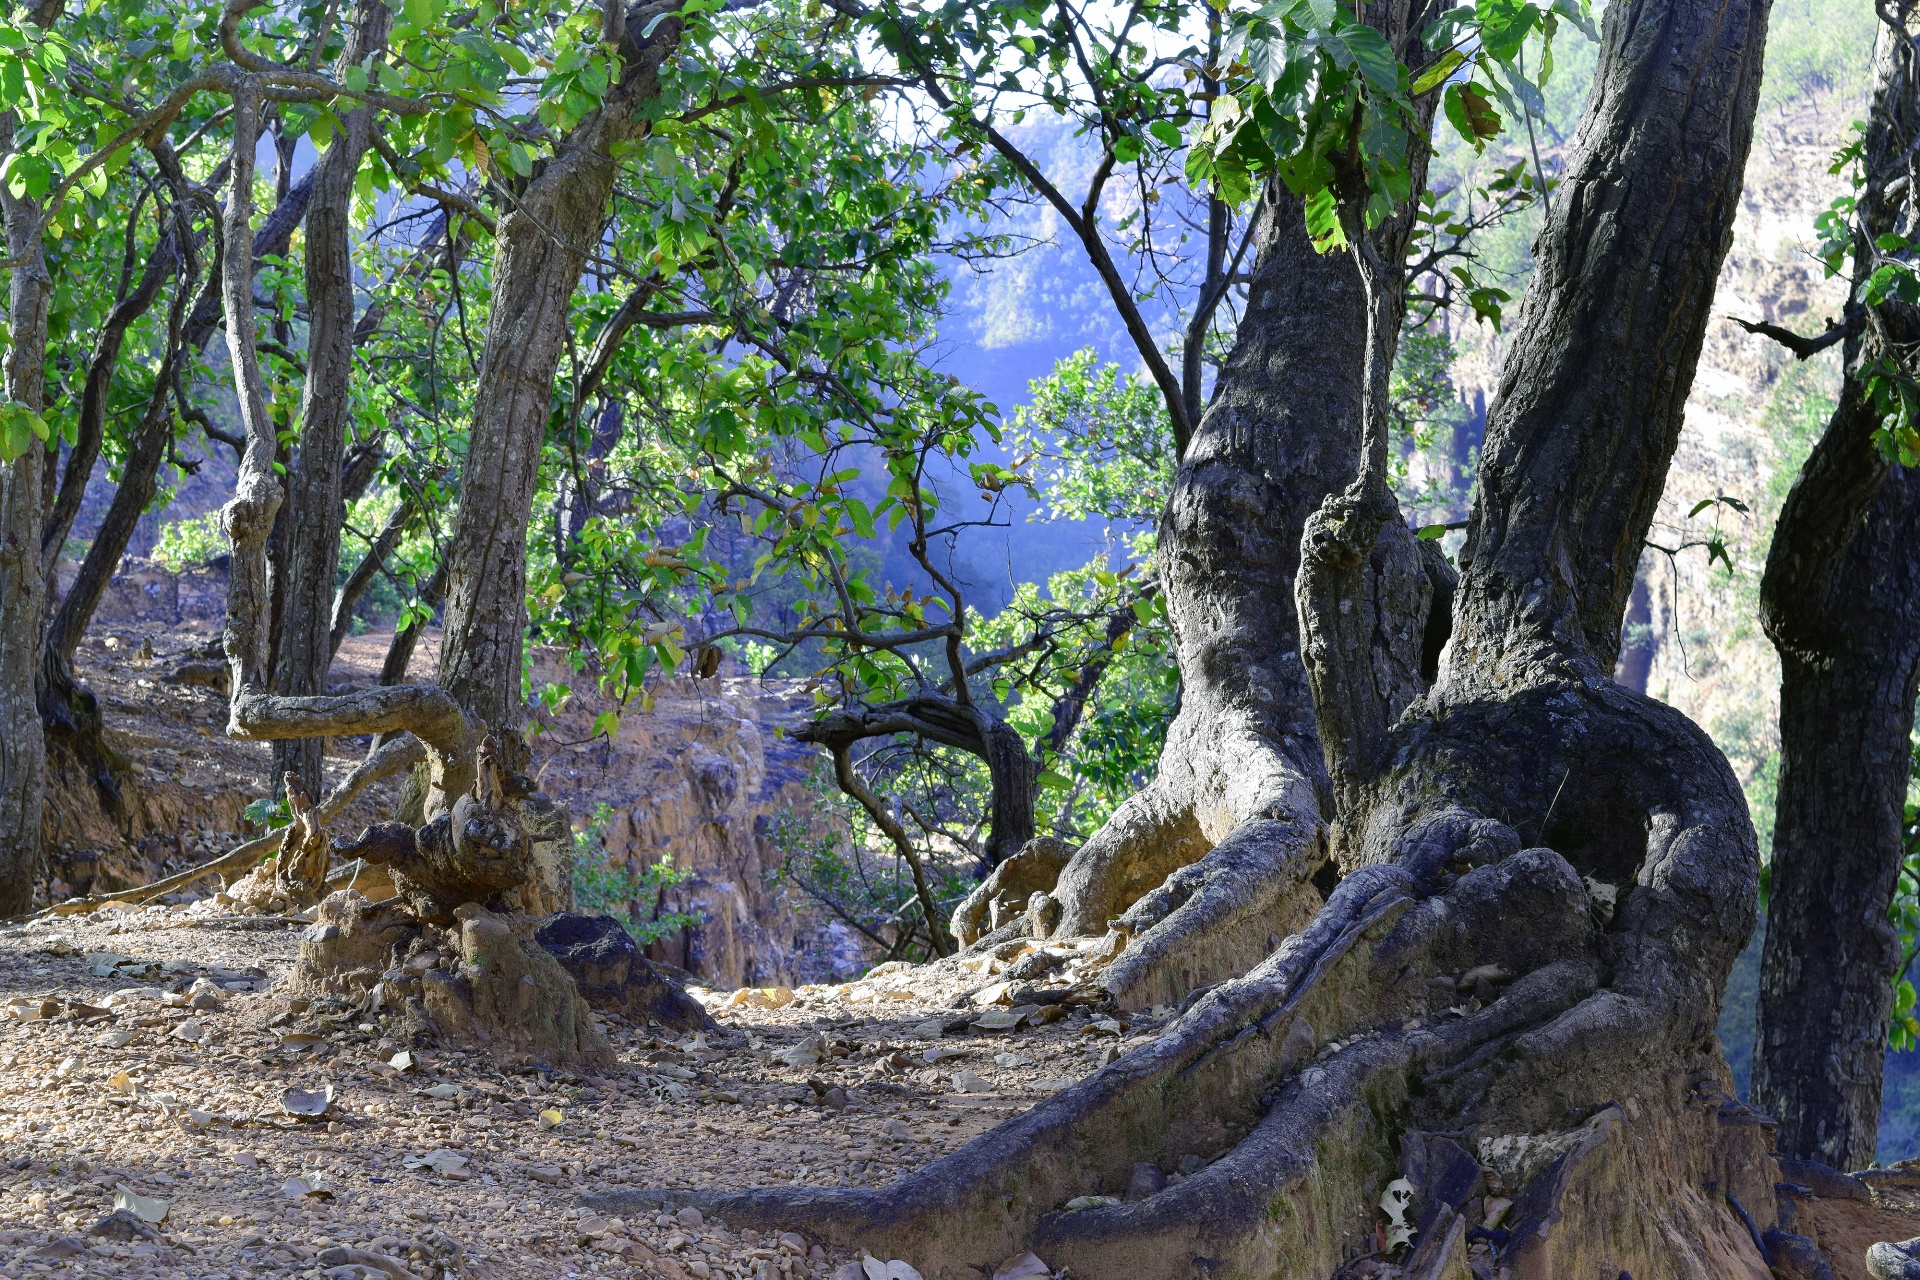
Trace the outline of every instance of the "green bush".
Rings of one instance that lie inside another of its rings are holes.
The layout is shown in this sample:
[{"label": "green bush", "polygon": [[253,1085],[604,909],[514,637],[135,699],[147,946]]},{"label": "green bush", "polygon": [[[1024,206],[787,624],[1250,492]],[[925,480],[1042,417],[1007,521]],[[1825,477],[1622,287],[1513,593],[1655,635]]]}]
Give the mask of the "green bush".
[{"label": "green bush", "polygon": [[691,879],[693,872],[676,868],[667,856],[638,873],[624,867],[609,867],[605,859],[604,838],[612,817],[612,809],[604,803],[597,805],[590,820],[574,834],[573,870],[576,904],[581,911],[604,913],[618,919],[642,947],[680,930],[701,924],[698,913],[661,911],[664,889]]},{"label": "green bush", "polygon": [[153,558],[171,572],[179,572],[205,564],[228,551],[227,539],[220,526],[220,512],[215,510],[195,519],[175,521],[163,525],[153,551]]}]

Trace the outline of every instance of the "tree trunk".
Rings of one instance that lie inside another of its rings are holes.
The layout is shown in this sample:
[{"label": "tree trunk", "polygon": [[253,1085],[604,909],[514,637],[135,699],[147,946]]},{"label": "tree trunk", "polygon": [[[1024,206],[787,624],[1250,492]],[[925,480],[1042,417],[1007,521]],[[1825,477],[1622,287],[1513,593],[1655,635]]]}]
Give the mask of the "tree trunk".
[{"label": "tree trunk", "polygon": [[[39,441],[31,440],[18,458],[0,465],[0,919],[27,911],[42,868],[42,816],[45,781],[45,751],[36,702],[37,641],[45,610],[46,579],[39,550],[43,520],[43,473],[48,454]],[[14,195],[0,183],[0,213],[4,214],[9,258],[26,260],[9,273],[8,319],[9,345],[4,357],[4,396],[15,405],[38,414],[43,408],[47,329],[53,283],[41,248],[38,201]],[[11,112],[0,113],[0,155],[12,154],[16,120]]]},{"label": "tree trunk", "polygon": [[[1904,955],[1887,915],[1904,853],[1902,835],[1920,655],[1920,471],[1904,469],[1884,480],[1829,579],[1831,592],[1803,598],[1795,608],[1824,607],[1823,626],[1781,640],[1781,756],[1767,928],[1762,961],[1752,1096],[1756,1105],[1778,1119],[1777,1144],[1783,1154],[1851,1171],[1874,1163],[1892,995]],[[1773,544],[1778,549],[1789,530],[1784,514]]]},{"label": "tree trunk", "polygon": [[[1343,490],[1356,474],[1368,310],[1360,279],[1349,255],[1315,253],[1306,235],[1300,201],[1273,180],[1256,214],[1258,252],[1236,343],[1216,386],[1213,401],[1184,453],[1161,527],[1158,561],[1182,679],[1182,697],[1152,784],[1127,802],[1078,852],[1057,881],[1062,933],[1098,933],[1115,917],[1133,940],[1103,981],[1130,1008],[1160,1003],[1249,968],[1309,920],[1323,899],[1310,880],[1325,859],[1325,813],[1330,797],[1299,646],[1294,595],[1302,530],[1323,496]],[[1368,11],[1405,60],[1423,56],[1411,37],[1427,19],[1424,8],[1387,15]],[[1404,572],[1413,540],[1397,519],[1392,540],[1368,566],[1372,580],[1388,583]],[[1413,223],[1404,213],[1373,232],[1379,256],[1396,265],[1405,259]],[[1427,151],[1414,148],[1413,191],[1424,189]]]},{"label": "tree trunk", "polygon": [[569,307],[587,256],[597,245],[617,170],[612,148],[645,128],[632,120],[639,103],[657,96],[659,67],[678,45],[683,22],[668,4],[629,9],[622,79],[600,110],[582,122],[512,204],[497,226],[492,295],[460,501],[447,554],[447,597],[438,683],[500,740],[509,769],[526,767],[521,688],[527,538],[557,364],[567,343]]},{"label": "tree trunk", "polygon": [[1782,506],[1762,583],[1761,620],[1781,657],[1781,760],[1767,932],[1762,961],[1752,1096],[1779,1120],[1778,1143],[1785,1154],[1851,1170],[1874,1162],[1892,987],[1903,956],[1887,914],[1901,864],[1916,686],[1920,675],[1920,471],[1890,469],[1876,436],[1882,424],[1869,383],[1872,365],[1920,339],[1920,311],[1891,299],[1868,309],[1859,300],[1877,264],[1876,240],[1910,221],[1914,196],[1899,185],[1920,130],[1920,93],[1907,4],[1882,34],[1876,88],[1861,159],[1865,180],[1856,208],[1853,295],[1841,393],[1832,418]]},{"label": "tree trunk", "polygon": [[[1077,1275],[1323,1277],[1380,1249],[1380,1189],[1396,1172],[1409,1183],[1413,1252],[1391,1258],[1409,1276],[1768,1276],[1755,1236],[1776,1220],[1765,1126],[1736,1102],[1713,1035],[1720,987],[1753,922],[1758,858],[1740,787],[1710,739],[1676,711],[1622,690],[1609,678],[1635,555],[1667,473],[1740,188],[1765,47],[1765,0],[1623,0],[1609,7],[1594,88],[1549,222],[1493,415],[1448,647],[1432,690],[1409,706],[1378,755],[1338,741],[1334,752],[1380,771],[1348,780],[1331,838],[1348,871],[1307,925],[1250,974],[1209,991],[1153,1039],[954,1153],[886,1188],[617,1193],[586,1198],[600,1213],[692,1201],[739,1226],[794,1226],[909,1261],[939,1280],[1026,1249]],[[1302,618],[1302,648],[1318,646],[1316,684],[1339,707],[1367,707],[1341,684],[1375,685],[1374,653],[1324,644],[1338,629],[1314,609]],[[1143,1200],[1061,1211],[1073,1196],[1120,1193],[1141,1160],[1167,1167],[1191,1154],[1205,1166]],[[1512,1196],[1499,1233],[1482,1231],[1481,1195]]]},{"label": "tree trunk", "polygon": [[[341,113],[339,130],[316,165],[306,221],[305,280],[309,319],[298,460],[289,477],[284,601],[274,664],[276,692],[292,696],[323,693],[333,655],[332,608],[343,518],[341,482],[353,373],[355,291],[351,247],[351,213],[356,176],[373,130],[373,109],[365,106]],[[335,75],[383,51],[393,13],[382,0],[360,0]],[[323,737],[275,741],[271,779],[295,773],[311,796],[322,794]]]},{"label": "tree trunk", "polygon": [[75,440],[63,467],[56,500],[51,507],[42,539],[43,566],[50,585],[61,553],[84,498],[84,492],[100,452],[105,431],[106,403],[127,329],[151,308],[167,279],[175,274],[179,259],[178,225],[163,231],[133,290],[120,299],[103,323],[95,342],[82,394]]},{"label": "tree trunk", "polygon": [[[221,320],[219,264],[215,262],[205,288],[182,325],[179,347],[163,358],[145,413],[135,432],[114,497],[76,577],[47,631],[46,648],[68,667],[146,509],[157,490],[157,475],[173,436],[172,384],[177,372],[196,365]],[[285,255],[293,232],[304,216],[312,188],[313,172],[309,171],[267,217],[254,236],[256,274],[264,257]]]},{"label": "tree trunk", "polygon": [[[862,740],[898,735],[911,735],[968,752],[980,758],[988,769],[991,784],[986,859],[995,868],[1014,857],[1035,836],[1034,815],[1037,769],[1018,731],[978,708],[938,694],[925,694],[890,703],[837,709],[794,730],[796,740],[825,746],[839,754]],[[944,940],[935,943],[935,950],[945,952]]]}]

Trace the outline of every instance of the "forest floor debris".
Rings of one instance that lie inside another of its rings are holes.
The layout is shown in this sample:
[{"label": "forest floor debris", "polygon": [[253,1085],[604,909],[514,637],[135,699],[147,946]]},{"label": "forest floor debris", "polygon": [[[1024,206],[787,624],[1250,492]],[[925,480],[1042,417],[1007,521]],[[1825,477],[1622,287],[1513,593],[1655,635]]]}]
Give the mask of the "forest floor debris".
[{"label": "forest floor debris", "polygon": [[299,924],[240,930],[207,920],[205,903],[104,911],[0,931],[0,1275],[149,1276],[201,1280],[257,1275],[374,1275],[538,1277],[643,1275],[668,1280],[779,1280],[830,1275],[855,1258],[684,1217],[609,1221],[578,1208],[579,1193],[609,1189],[878,1184],[930,1162],[1097,1067],[1119,1046],[1152,1034],[1168,1014],[1114,1020],[1085,1007],[1049,1006],[1006,1026],[1008,1005],[974,1003],[993,978],[956,967],[888,968],[846,986],[706,994],[722,1030],[678,1037],[606,1020],[620,1062],[603,1076],[500,1070],[479,1056],[399,1043],[350,1011],[291,1001],[274,990],[298,954]]}]

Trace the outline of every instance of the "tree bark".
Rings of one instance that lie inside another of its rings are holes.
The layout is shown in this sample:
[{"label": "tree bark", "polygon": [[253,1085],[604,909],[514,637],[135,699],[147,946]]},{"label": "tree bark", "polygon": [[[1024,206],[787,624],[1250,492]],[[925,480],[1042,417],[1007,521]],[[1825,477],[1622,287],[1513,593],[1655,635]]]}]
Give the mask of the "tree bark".
[{"label": "tree bark", "polygon": [[1875,240],[1911,219],[1913,195],[1894,181],[1908,177],[1912,145],[1920,136],[1920,103],[1908,5],[1881,38],[1874,99],[1865,135],[1844,380],[1834,414],[1782,506],[1762,582],[1761,621],[1781,656],[1781,758],[1767,932],[1762,961],[1752,1096],[1780,1122],[1776,1140],[1783,1153],[1849,1170],[1874,1161],[1892,990],[1903,956],[1887,914],[1901,865],[1916,687],[1920,681],[1920,471],[1891,468],[1875,436],[1883,424],[1869,387],[1871,365],[1920,339],[1920,311],[1890,299],[1867,311],[1861,291],[1876,268]]},{"label": "tree bark", "polygon": [[[1782,1154],[1850,1170],[1874,1164],[1892,995],[1904,956],[1888,914],[1904,852],[1902,835],[1916,694],[1920,678],[1920,470],[1903,469],[1880,484],[1843,556],[1829,567],[1828,590],[1805,598],[1796,608],[1825,607],[1824,626],[1781,640],[1781,761],[1766,936],[1762,960],[1752,1098],[1780,1123],[1775,1140]],[[1784,512],[1773,546],[1790,531]]]},{"label": "tree bark", "polygon": [[[373,108],[363,106],[340,114],[339,131],[316,164],[306,220],[305,281],[309,318],[298,459],[290,474],[282,620],[274,657],[274,686],[278,693],[295,696],[323,693],[333,655],[332,608],[343,512],[341,486],[353,373],[355,291],[351,247],[351,213],[356,176],[373,131]],[[335,76],[383,52],[393,13],[382,0],[360,0]],[[275,741],[271,778],[296,773],[309,795],[321,795],[324,738]]]},{"label": "tree bark", "polygon": [[[45,610],[46,576],[39,551],[44,517],[43,474],[48,454],[38,441],[31,441],[18,458],[0,465],[0,918],[28,910],[42,867],[42,816],[45,782],[45,747],[36,702],[37,641]],[[36,414],[44,408],[46,346],[52,285],[39,236],[39,205],[32,197],[16,197],[0,183],[0,214],[4,214],[9,258],[25,261],[9,273],[8,318],[10,344],[4,356],[5,399]],[[17,122],[11,112],[0,112],[0,156],[12,153]]]},{"label": "tree bark", "polygon": [[175,274],[179,259],[178,228],[172,225],[162,232],[134,288],[110,312],[97,335],[82,394],[75,441],[63,466],[56,501],[52,504],[42,537],[43,566],[50,586],[61,553],[84,498],[84,492],[100,452],[105,432],[106,402],[128,328],[151,308],[166,281]]},{"label": "tree bark", "polygon": [[[1182,698],[1151,785],[1130,800],[1080,849],[1058,880],[1062,934],[1098,933],[1113,919],[1133,940],[1103,981],[1128,1006],[1154,1005],[1249,968],[1309,920],[1323,899],[1310,880],[1326,858],[1325,819],[1331,798],[1299,645],[1295,593],[1302,529],[1324,496],[1342,491],[1357,475],[1367,302],[1351,256],[1315,253],[1306,235],[1300,200],[1273,180],[1256,214],[1256,252],[1245,313],[1210,406],[1184,453],[1161,525],[1158,567],[1182,678]],[[1397,519],[1381,554],[1369,559],[1368,579],[1395,593],[1417,586],[1404,580],[1414,540]],[[1414,40],[1429,10],[1366,10],[1405,61],[1425,56]],[[1404,213],[1374,229],[1375,250],[1389,263],[1403,263],[1414,223]],[[1427,151],[1413,150],[1413,191],[1424,189]],[[1410,655],[1388,652],[1403,641],[1385,635],[1384,662],[1404,669]]]},{"label": "tree bark", "polygon": [[439,684],[501,741],[508,768],[519,771],[527,764],[521,679],[528,527],[559,358],[567,342],[569,306],[588,255],[597,244],[617,169],[612,149],[645,128],[632,120],[638,104],[659,94],[659,67],[678,45],[683,23],[670,3],[628,9],[622,78],[601,109],[582,121],[521,193],[497,228],[491,300],[460,501],[447,554],[448,581]]},{"label": "tree bark", "polygon": [[[1676,711],[1623,690],[1609,678],[1631,568],[1668,468],[1740,189],[1765,48],[1765,0],[1623,0],[1609,7],[1594,88],[1547,226],[1489,434],[1470,540],[1436,684],[1399,718],[1373,779],[1353,778],[1332,837],[1348,871],[1309,922],[1248,976],[1220,984],[1141,1046],[943,1159],[883,1189],[779,1188],[728,1193],[628,1192],[586,1197],[603,1214],[693,1202],[734,1225],[794,1227],[910,1262],[936,1280],[1027,1250],[1078,1275],[1324,1277],[1370,1258],[1413,1276],[1768,1276],[1759,1234],[1774,1225],[1777,1172],[1761,1120],[1737,1103],[1713,1034],[1720,988],[1753,923],[1758,858],[1739,783],[1707,736]],[[1166,1167],[1193,1153],[1205,1167],[1138,1201],[1064,1210],[1072,1197],[1119,1192],[1140,1160]],[[1412,1255],[1381,1256],[1380,1189],[1397,1173],[1411,1185]],[[1321,686],[1353,706],[1339,682],[1372,683],[1372,653],[1327,646]],[[1512,1197],[1510,1216],[1471,1259],[1466,1238],[1487,1192]],[[1312,613],[1301,621],[1306,644],[1337,632]]]}]

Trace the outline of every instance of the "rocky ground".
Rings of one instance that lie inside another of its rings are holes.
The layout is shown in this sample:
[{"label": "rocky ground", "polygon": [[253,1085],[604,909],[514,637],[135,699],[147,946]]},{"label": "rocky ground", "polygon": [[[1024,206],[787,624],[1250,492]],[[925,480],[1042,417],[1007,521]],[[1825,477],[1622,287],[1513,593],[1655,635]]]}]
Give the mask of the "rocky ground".
[{"label": "rocky ground", "polygon": [[1007,983],[954,965],[880,973],[848,986],[705,993],[722,1029],[682,1038],[608,1021],[620,1065],[603,1076],[580,1077],[536,1069],[506,1072],[470,1055],[407,1046],[347,1010],[289,1000],[274,990],[297,956],[300,925],[234,920],[213,902],[102,913],[0,930],[0,1252],[0,1275],[151,1276],[215,1280],[246,1275],[475,1277],[652,1276],[664,1280],[827,1276],[846,1261],[795,1237],[761,1238],[710,1221],[600,1219],[578,1207],[580,1194],[612,1188],[876,1184],[939,1157],[1112,1057],[1160,1023],[1053,1005],[1054,1021],[1006,1004]]}]

